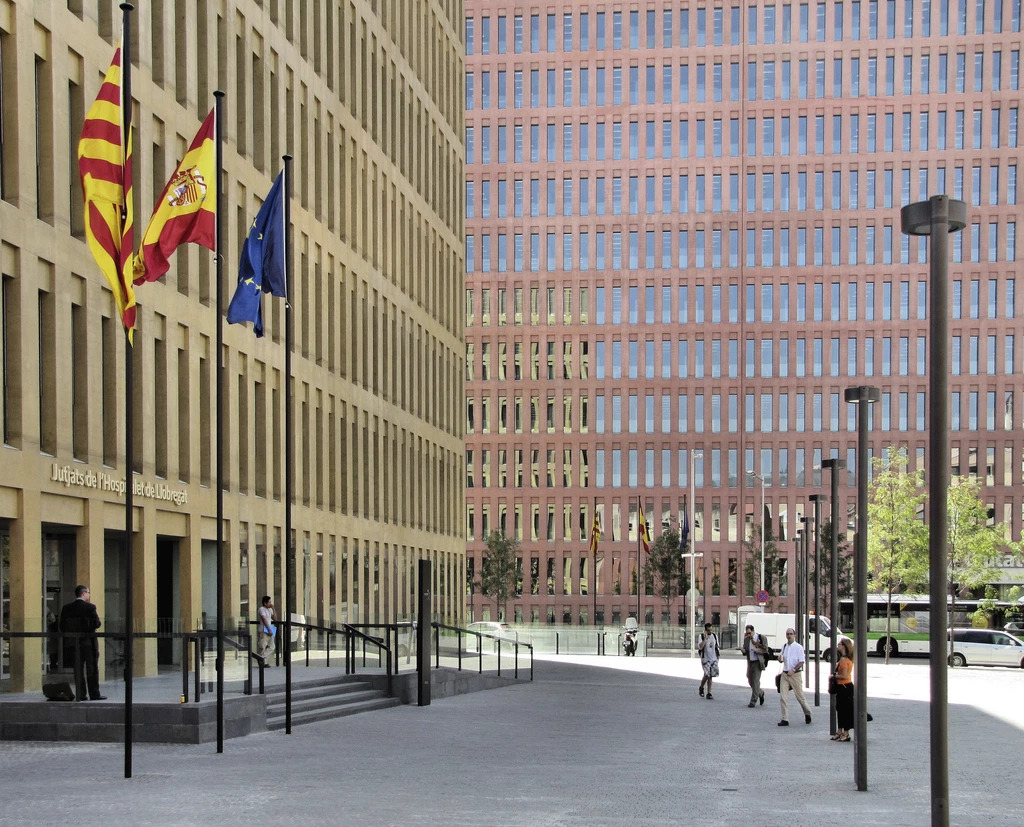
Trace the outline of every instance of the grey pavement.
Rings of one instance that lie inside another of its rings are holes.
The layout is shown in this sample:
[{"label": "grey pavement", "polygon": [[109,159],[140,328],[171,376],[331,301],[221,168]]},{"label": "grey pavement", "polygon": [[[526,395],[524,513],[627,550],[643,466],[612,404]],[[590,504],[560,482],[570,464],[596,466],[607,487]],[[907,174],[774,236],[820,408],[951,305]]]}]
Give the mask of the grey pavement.
[{"label": "grey pavement", "polygon": [[[858,793],[853,780],[854,746],[828,740],[828,697],[824,690],[810,726],[791,710],[791,726],[778,728],[779,705],[768,668],[766,705],[748,710],[743,660],[725,657],[712,702],[698,697],[699,664],[677,654],[666,658],[538,656],[535,681],[436,701],[427,707],[406,706],[275,732],[227,741],[220,756],[213,746],[135,745],[133,779],[124,779],[123,745],[0,742],[0,824],[167,824],[518,825],[719,824],[810,825],[845,822],[908,825],[930,824],[928,661],[869,662],[868,791]],[[950,673],[950,815],[953,825],[1020,824],[1017,768],[1024,743],[1023,670],[967,668]]]}]

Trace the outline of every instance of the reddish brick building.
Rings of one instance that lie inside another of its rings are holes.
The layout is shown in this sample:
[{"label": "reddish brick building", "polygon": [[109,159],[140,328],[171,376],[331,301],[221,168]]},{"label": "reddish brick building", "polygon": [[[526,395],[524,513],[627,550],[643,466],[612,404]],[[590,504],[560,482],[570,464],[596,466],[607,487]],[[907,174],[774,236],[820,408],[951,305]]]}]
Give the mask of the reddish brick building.
[{"label": "reddish brick building", "polygon": [[[617,623],[636,611],[637,505],[641,500],[655,537],[678,518],[692,484],[700,612],[725,625],[755,596],[758,556],[743,544],[759,521],[762,495],[782,555],[768,578],[774,607],[792,610],[795,591],[794,536],[812,493],[828,493],[820,461],[834,455],[855,466],[855,410],[842,401],[844,388],[869,383],[883,392],[872,412],[871,455],[892,444],[907,447],[912,468],[924,467],[927,420],[928,269],[925,240],[900,235],[900,206],[940,193],[968,202],[968,227],[950,241],[952,292],[952,473],[979,475],[994,518],[1019,539],[1022,525],[1022,382],[1017,309],[1021,0],[910,0],[906,2],[580,3],[534,6],[468,0],[466,7],[467,582],[478,575],[487,532],[501,529],[522,541],[521,590],[508,605],[510,621],[563,624]],[[642,623],[680,623],[684,605],[642,597]],[[494,617],[494,604],[474,590],[467,597],[473,617]],[[605,529],[595,564],[588,545],[595,507]],[[854,476],[841,473],[841,512],[854,505]],[[1003,585],[1023,579],[1007,569]]]}]

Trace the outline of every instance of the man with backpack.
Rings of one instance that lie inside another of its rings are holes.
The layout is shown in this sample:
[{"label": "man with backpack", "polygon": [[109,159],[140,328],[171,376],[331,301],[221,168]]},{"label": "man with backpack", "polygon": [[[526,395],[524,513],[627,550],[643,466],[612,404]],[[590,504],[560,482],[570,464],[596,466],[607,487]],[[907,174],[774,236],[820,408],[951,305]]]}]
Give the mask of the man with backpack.
[{"label": "man with backpack", "polygon": [[755,634],[753,624],[747,624],[742,646],[742,651],[747,663],[747,679],[752,693],[748,707],[752,708],[759,704],[763,706],[765,698],[764,692],[761,688],[761,676],[767,662],[769,648],[765,635]]}]

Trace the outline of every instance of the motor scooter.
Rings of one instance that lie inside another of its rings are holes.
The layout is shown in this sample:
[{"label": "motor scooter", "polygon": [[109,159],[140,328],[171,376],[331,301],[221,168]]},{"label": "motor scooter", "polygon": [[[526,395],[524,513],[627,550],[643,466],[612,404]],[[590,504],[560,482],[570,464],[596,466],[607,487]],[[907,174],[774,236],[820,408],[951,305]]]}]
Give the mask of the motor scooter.
[{"label": "motor scooter", "polygon": [[624,636],[623,642],[624,654],[627,656],[635,656],[638,645],[639,628],[635,618],[629,618],[623,628]]}]

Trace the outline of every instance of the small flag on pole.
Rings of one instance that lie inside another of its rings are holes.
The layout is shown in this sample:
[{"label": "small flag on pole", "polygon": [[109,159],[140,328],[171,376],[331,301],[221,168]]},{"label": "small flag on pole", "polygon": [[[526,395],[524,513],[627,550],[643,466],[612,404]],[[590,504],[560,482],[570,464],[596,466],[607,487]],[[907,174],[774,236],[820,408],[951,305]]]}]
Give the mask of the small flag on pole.
[{"label": "small flag on pole", "polygon": [[[119,315],[131,341],[135,324],[136,306],[132,284],[133,258],[132,169],[131,114],[130,101],[124,100],[121,60],[122,48],[118,46],[96,99],[86,115],[77,151],[83,191],[85,230],[88,247],[112,290]],[[125,141],[125,122],[129,124]]]},{"label": "small flag on pole", "polygon": [[215,135],[215,114],[212,110],[198,131],[187,152],[168,182],[156,203],[149,225],[144,233],[134,269],[134,284],[158,280],[169,268],[168,258],[180,245],[191,242],[215,251],[216,245],[216,227],[217,181]]},{"label": "small flag on pole", "polygon": [[254,221],[242,248],[237,287],[228,309],[227,318],[228,323],[253,322],[256,337],[263,337],[262,305],[261,301],[262,293],[270,293],[275,296],[287,298],[285,250],[286,238],[284,222],[284,197],[283,174],[278,174]]},{"label": "small flag on pole", "polygon": [[642,503],[638,497],[640,535],[644,552],[648,553],[650,549],[651,537],[650,528],[644,514]]},{"label": "small flag on pole", "polygon": [[601,533],[600,517],[599,513],[595,511],[595,512],[590,539],[590,551],[592,555],[596,556],[598,551],[598,545],[601,538],[602,531]]}]

